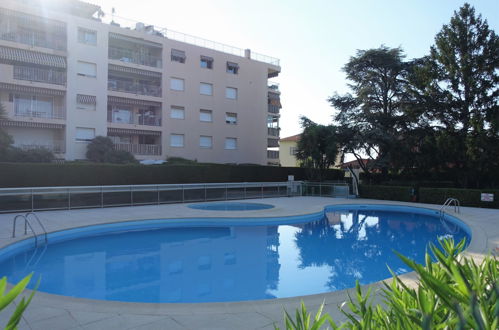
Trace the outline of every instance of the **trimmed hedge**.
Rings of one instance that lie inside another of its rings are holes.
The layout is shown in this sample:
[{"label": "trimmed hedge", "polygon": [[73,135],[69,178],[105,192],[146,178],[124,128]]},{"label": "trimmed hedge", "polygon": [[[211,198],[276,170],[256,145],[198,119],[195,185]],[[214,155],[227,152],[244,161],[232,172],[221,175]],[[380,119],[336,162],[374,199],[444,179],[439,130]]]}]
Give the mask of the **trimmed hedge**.
[{"label": "trimmed hedge", "polygon": [[[201,183],[232,182],[272,182],[287,181],[288,175],[294,175],[295,180],[307,180],[307,170],[303,168],[247,165],[200,164],[196,165],[127,165],[84,163],[50,164],[14,163],[0,163],[0,187],[32,187],[55,186],[87,186],[110,185],[160,184]],[[344,172],[340,170],[327,170],[325,180],[341,180],[344,176]]]},{"label": "trimmed hedge", "polygon": [[405,201],[413,201],[411,193],[412,193],[412,187],[404,186],[394,186],[372,185],[368,185],[361,184],[359,187],[359,193],[361,198],[376,199],[384,200]]},{"label": "trimmed hedge", "polygon": [[[419,201],[423,203],[439,204],[443,204],[447,198],[451,197],[456,198],[459,200],[462,206],[493,208],[499,208],[499,190],[487,189],[478,190],[472,189],[441,188],[419,188]],[[494,202],[481,202],[481,193],[494,193]]]}]

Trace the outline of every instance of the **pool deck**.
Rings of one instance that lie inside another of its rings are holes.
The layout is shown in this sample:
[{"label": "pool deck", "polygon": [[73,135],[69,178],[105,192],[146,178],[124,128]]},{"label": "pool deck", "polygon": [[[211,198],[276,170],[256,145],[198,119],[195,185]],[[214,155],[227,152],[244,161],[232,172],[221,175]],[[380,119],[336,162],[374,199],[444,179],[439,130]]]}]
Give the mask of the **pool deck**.
[{"label": "pool deck", "polygon": [[[303,300],[310,312],[315,312],[324,301],[326,310],[335,320],[342,321],[344,317],[338,310],[338,306],[347,299],[347,289],[329,293],[298,297],[269,300],[224,303],[172,304],[131,303],[103,301],[68,297],[38,292],[25,313],[19,328],[24,329],[181,329],[273,329],[274,324],[283,328],[283,309],[293,313]],[[362,199],[350,199],[315,197],[285,197],[247,200],[247,202],[258,202],[276,205],[273,209],[234,212],[201,210],[188,208],[186,204],[176,204],[95,209],[65,210],[36,212],[49,232],[76,227],[107,223],[143,219],[185,218],[200,217],[277,217],[308,214],[321,211],[326,205],[345,204],[374,204],[403,205],[439,209],[440,205],[408,203]],[[465,254],[479,260],[489,252],[499,254],[499,210],[462,207],[460,215],[455,215],[468,224],[472,231],[472,240]],[[13,218],[16,214],[0,214],[0,248],[24,238],[21,234],[17,239],[11,239]],[[0,313],[0,326],[4,325],[13,310],[12,306]],[[400,276],[410,284],[414,284],[415,278],[414,272]],[[368,285],[376,288],[380,286],[381,282]]]}]

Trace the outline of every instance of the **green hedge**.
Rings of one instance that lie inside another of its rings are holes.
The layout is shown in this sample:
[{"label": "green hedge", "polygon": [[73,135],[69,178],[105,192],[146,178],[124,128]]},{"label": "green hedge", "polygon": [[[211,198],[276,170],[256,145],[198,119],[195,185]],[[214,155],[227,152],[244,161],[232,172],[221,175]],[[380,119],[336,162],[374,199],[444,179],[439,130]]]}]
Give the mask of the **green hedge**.
[{"label": "green hedge", "polygon": [[[217,164],[195,165],[123,165],[84,163],[50,164],[18,163],[0,163],[0,187],[25,187],[113,185],[150,184],[205,183],[226,182],[270,182],[287,181],[288,175],[294,175],[295,180],[307,180],[306,170],[302,168],[249,165],[227,165]],[[328,170],[325,180],[342,180],[344,174],[342,170]]]},{"label": "green hedge", "polygon": [[384,200],[405,201],[412,201],[411,191],[412,193],[412,187],[404,186],[394,186],[372,185],[365,185],[363,184],[359,186],[359,193],[361,198],[378,199]]},{"label": "green hedge", "polygon": [[[480,190],[470,189],[442,188],[419,188],[419,201],[423,203],[439,204],[443,204],[447,198],[451,197],[459,200],[462,206],[464,206],[494,208],[499,208],[499,190],[489,189],[484,189]],[[494,193],[494,202],[481,202],[481,193]]]}]

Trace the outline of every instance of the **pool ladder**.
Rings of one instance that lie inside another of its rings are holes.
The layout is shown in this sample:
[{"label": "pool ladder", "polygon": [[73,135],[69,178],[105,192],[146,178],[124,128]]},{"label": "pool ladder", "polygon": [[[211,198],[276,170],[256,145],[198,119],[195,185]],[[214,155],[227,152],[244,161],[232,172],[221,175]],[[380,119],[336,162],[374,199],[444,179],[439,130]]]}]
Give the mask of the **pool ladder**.
[{"label": "pool ladder", "polygon": [[43,224],[40,220],[38,216],[33,212],[29,212],[25,214],[19,214],[14,217],[13,224],[12,238],[16,238],[16,227],[17,219],[19,218],[24,219],[24,235],[27,235],[27,231],[28,227],[29,227],[34,236],[35,242],[35,247],[38,247],[38,236],[33,227],[30,221],[30,219],[35,219],[39,226],[43,232],[43,233],[39,235],[43,235],[45,243],[46,245],[48,241],[47,234],[46,230]]},{"label": "pool ladder", "polygon": [[451,233],[456,233],[458,229],[456,225],[456,230],[451,230],[448,226],[446,222],[444,221],[445,209],[452,206],[454,207],[454,213],[460,214],[460,202],[458,199],[454,198],[447,198],[445,202],[442,205],[439,210],[439,218],[442,225]]}]

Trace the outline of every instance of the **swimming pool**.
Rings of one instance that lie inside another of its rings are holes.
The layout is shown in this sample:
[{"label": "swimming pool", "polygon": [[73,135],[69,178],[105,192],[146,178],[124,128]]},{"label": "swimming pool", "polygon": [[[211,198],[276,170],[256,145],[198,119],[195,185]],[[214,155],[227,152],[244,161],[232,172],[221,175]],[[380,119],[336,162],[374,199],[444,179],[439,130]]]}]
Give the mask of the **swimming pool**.
[{"label": "swimming pool", "polygon": [[56,294],[104,300],[146,302],[199,302],[232,301],[281,298],[334,291],[354,286],[357,279],[364,285],[390,276],[386,264],[398,273],[409,271],[391,251],[396,250],[422,263],[427,242],[435,242],[439,236],[451,235],[457,240],[469,236],[469,229],[457,219],[447,216],[445,222],[440,222],[437,211],[417,208],[382,206],[344,205],[325,208],[324,212],[284,218],[238,218],[235,224],[233,219],[171,219],[128,222],[74,229],[50,234],[48,248],[32,249],[33,240],[27,240],[0,250],[0,276],[8,275],[10,282],[15,282],[31,271],[42,278],[39,290]]},{"label": "swimming pool", "polygon": [[275,207],[269,204],[258,203],[236,202],[222,202],[220,203],[204,203],[194,204],[188,205],[189,208],[196,209],[206,210],[221,211],[240,211],[259,210],[270,209]]}]

